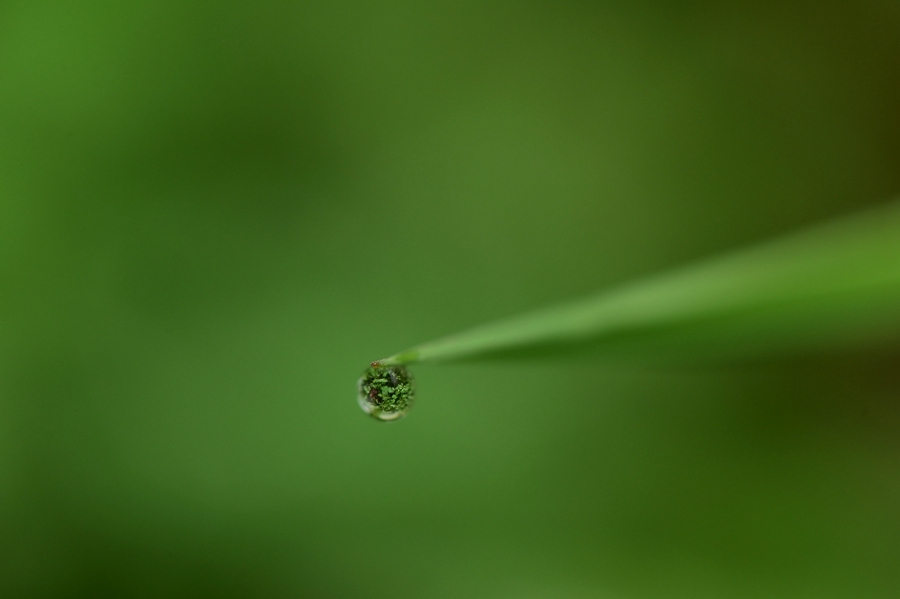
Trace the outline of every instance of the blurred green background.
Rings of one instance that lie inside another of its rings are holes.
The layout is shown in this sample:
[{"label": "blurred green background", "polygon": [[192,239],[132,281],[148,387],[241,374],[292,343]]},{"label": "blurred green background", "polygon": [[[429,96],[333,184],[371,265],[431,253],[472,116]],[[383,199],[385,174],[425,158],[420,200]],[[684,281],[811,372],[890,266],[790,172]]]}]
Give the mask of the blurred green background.
[{"label": "blurred green background", "polygon": [[576,296],[880,202],[900,190],[900,8],[893,2],[521,2],[456,0],[452,2],[61,2],[8,0],[0,4],[0,593],[3,597],[718,598],[900,597],[900,360],[891,352],[709,367],[671,368],[593,359],[418,367],[418,406],[401,423],[383,424],[365,417],[355,403],[356,379],[369,361],[459,329]]}]

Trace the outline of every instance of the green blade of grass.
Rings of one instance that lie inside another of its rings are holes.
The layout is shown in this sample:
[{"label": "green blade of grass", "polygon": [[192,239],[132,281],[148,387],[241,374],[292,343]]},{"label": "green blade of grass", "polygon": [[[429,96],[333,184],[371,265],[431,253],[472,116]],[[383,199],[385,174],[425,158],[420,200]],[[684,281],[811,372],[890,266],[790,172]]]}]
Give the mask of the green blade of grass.
[{"label": "green blade of grass", "polygon": [[480,358],[532,352],[564,351],[591,345],[614,350],[671,348],[680,352],[693,349],[736,354],[795,349],[854,346],[900,340],[900,203],[894,202],[879,208],[833,221],[800,232],[621,286],[588,298],[491,323],[408,349],[378,362],[384,365]]}]

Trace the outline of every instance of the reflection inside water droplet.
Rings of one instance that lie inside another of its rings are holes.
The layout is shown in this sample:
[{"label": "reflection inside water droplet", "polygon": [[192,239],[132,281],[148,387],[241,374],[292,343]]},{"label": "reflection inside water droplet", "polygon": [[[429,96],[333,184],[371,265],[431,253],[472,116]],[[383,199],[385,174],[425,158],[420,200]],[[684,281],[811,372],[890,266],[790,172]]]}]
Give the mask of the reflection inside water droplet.
[{"label": "reflection inside water droplet", "polygon": [[385,366],[373,365],[364,372],[358,383],[358,402],[363,411],[377,419],[384,421],[396,420],[405,416],[411,407],[414,395],[414,388],[413,377],[404,366]]}]

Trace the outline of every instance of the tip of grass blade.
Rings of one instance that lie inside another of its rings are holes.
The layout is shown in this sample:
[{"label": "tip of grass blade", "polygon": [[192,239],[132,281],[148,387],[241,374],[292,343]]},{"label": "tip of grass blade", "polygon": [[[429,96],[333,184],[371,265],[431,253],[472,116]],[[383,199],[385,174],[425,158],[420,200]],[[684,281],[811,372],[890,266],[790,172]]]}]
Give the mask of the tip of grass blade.
[{"label": "tip of grass blade", "polygon": [[371,363],[371,367],[390,366],[408,364],[418,361],[419,357],[419,352],[415,350],[404,351],[384,359],[374,361]]},{"label": "tip of grass blade", "polygon": [[729,349],[741,354],[785,351],[791,348],[802,351],[864,343],[900,342],[900,203],[892,202],[881,207],[814,226],[791,235],[727,253],[611,289],[583,299],[515,316],[425,343],[377,362],[381,365],[403,365],[415,362],[455,360],[517,354],[530,350],[566,351],[595,345],[625,352],[631,343],[664,350],[673,344],[683,343],[688,352],[702,353],[704,346],[716,354]]}]

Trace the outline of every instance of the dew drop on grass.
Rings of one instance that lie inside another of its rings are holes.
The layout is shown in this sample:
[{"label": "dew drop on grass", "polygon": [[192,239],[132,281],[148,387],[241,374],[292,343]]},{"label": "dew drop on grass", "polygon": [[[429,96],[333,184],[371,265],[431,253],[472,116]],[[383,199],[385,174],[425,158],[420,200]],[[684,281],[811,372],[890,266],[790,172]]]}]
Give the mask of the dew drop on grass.
[{"label": "dew drop on grass", "polygon": [[375,363],[363,373],[358,383],[358,402],[362,410],[374,418],[384,421],[398,420],[407,414],[412,404],[414,396],[414,384],[412,374],[403,366],[382,366]]}]

